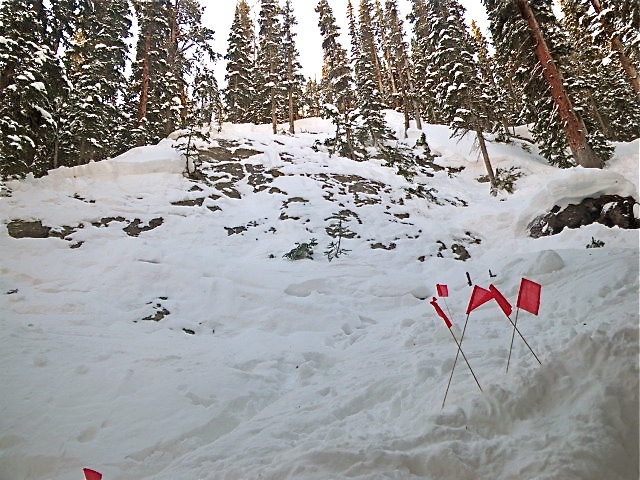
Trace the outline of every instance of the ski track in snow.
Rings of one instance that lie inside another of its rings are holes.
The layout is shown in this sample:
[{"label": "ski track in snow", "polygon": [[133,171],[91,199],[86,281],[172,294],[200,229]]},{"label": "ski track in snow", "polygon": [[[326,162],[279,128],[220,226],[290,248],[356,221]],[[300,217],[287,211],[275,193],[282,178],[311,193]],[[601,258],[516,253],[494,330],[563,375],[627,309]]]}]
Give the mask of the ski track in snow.
[{"label": "ski track in snow", "polygon": [[[218,137],[265,152],[242,161],[286,172],[269,185],[287,193],[255,193],[246,180],[235,183],[243,199],[223,197],[199,207],[173,206],[171,202],[213,194],[214,188],[189,193],[192,183],[182,176],[183,162],[167,140],[108,161],[53,172],[48,177],[9,183],[12,196],[0,199],[0,220],[38,220],[51,227],[84,225],[69,237],[82,245],[74,250],[62,239],[14,239],[0,228],[0,382],[0,480],[80,479],[82,466],[102,471],[105,479],[376,479],[633,480],[638,472],[638,232],[593,225],[533,240],[523,230],[530,218],[568,197],[574,185],[584,194],[603,191],[638,196],[638,141],[617,145],[617,154],[605,172],[559,171],[513,145],[489,144],[495,167],[517,166],[525,173],[513,195],[488,196],[488,186],[474,180],[484,173],[470,139],[452,140],[446,127],[426,126],[427,140],[441,165],[466,167],[452,179],[444,171],[418,180],[437,190],[437,198],[463,198],[470,206],[434,205],[420,199],[401,199],[406,181],[379,164],[350,162],[310,150],[315,139],[332,131],[326,121],[301,120],[297,137],[270,135],[268,126],[228,125]],[[425,300],[435,295],[435,283],[449,284],[448,307],[459,339],[471,289],[466,283],[466,272],[481,286],[495,285],[514,304],[521,276],[543,284],[540,316],[519,312],[518,327],[543,363],[540,367],[517,334],[508,374],[505,370],[512,328],[494,301],[471,313],[462,347],[484,390],[481,394],[460,357],[444,409],[440,407],[457,349],[444,325]],[[378,193],[384,204],[359,205],[335,186],[323,189],[311,174],[359,175],[390,187]],[[348,226],[360,237],[342,241],[351,252],[329,263],[321,253],[329,240],[326,219],[342,207],[359,214]],[[465,244],[473,258],[466,262],[437,257],[439,240],[449,246],[471,233],[482,242]],[[319,238],[314,260],[292,262],[281,257],[296,243]],[[122,228],[137,217],[144,224],[162,216],[163,225],[130,238]],[[605,248],[585,249],[592,237],[605,241]],[[164,309],[169,313],[157,322],[141,320]],[[370,249],[373,241],[397,246],[394,250]],[[126,218],[98,227],[91,223],[117,216]],[[223,228],[247,227],[241,234],[230,234]],[[389,114],[388,121],[401,126],[401,117]],[[283,212],[300,220],[279,220]],[[282,203],[297,196],[306,202]]]}]

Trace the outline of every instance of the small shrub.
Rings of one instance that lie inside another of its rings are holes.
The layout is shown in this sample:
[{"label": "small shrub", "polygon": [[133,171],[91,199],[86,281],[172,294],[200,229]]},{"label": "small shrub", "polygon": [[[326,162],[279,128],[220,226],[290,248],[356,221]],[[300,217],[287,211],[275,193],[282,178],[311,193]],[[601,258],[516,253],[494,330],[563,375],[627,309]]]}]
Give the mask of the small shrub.
[{"label": "small shrub", "polygon": [[307,243],[300,243],[296,242],[296,246],[291,250],[283,255],[283,258],[287,258],[291,260],[313,259],[313,247],[317,246],[317,242],[315,238],[313,238]]},{"label": "small shrub", "polygon": [[597,240],[593,237],[592,236],[591,243],[586,246],[587,249],[592,248],[599,248],[604,247],[605,243],[604,241],[598,240]]},{"label": "small shrub", "polygon": [[[516,167],[511,167],[508,169],[497,168],[495,172],[496,186],[497,190],[503,190],[511,194],[515,192],[515,182],[525,175]],[[476,180],[482,184],[490,181],[488,175],[483,175]]]}]

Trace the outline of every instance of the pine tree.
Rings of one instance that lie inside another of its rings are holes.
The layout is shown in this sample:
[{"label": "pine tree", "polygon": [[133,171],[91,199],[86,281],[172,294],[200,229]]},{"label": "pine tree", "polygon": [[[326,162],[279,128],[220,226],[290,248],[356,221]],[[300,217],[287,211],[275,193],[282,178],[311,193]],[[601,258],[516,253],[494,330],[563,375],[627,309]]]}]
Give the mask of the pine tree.
[{"label": "pine tree", "polygon": [[247,123],[252,121],[254,117],[252,110],[252,99],[255,94],[254,79],[254,58],[255,32],[250,17],[250,7],[245,0],[239,0],[235,11],[234,18],[231,28],[228,41],[229,46],[225,58],[227,62],[225,79],[228,85],[225,91],[225,100],[228,120],[234,123]]},{"label": "pine tree", "polygon": [[375,66],[377,54],[371,20],[372,6],[369,0],[360,0],[358,25],[356,25],[350,0],[348,5],[350,33],[352,40],[352,50],[356,87],[356,103],[361,119],[361,125],[357,132],[361,144],[377,147],[383,146],[385,142],[391,139],[392,135],[385,123],[383,111],[384,106],[381,100],[381,95],[376,84],[377,75]]},{"label": "pine tree", "polygon": [[577,114],[565,86],[558,59],[567,54],[569,48],[551,8],[551,0],[484,0],[491,23],[491,30],[496,46],[496,57],[503,65],[514,60],[518,68],[514,75],[522,87],[525,105],[528,109],[528,120],[535,122],[530,132],[540,144],[541,153],[553,164],[564,166],[572,165],[566,151],[568,146],[575,162],[585,167],[602,167],[603,161],[589,143],[589,135],[583,119]]},{"label": "pine tree", "polygon": [[414,0],[412,6],[412,10],[408,18],[412,24],[413,36],[411,50],[411,59],[413,66],[412,77],[416,94],[421,111],[429,123],[442,123],[442,115],[437,111],[433,91],[426,81],[429,69],[428,59],[432,51],[430,38],[432,34],[428,18],[427,5],[424,0]]},{"label": "pine tree", "polygon": [[278,114],[285,99],[285,63],[283,58],[281,10],[276,0],[261,0],[261,7],[258,19],[259,28],[257,62],[257,93],[254,105],[256,110],[260,112],[259,122],[268,121],[272,124],[273,133],[277,134]]},{"label": "pine tree", "polygon": [[303,117],[320,117],[322,114],[322,108],[320,94],[320,87],[318,83],[315,79],[308,79],[305,88],[303,96]]},{"label": "pine tree", "polygon": [[22,176],[30,172],[41,175],[56,165],[56,151],[59,139],[62,135],[59,112],[68,92],[68,84],[61,65],[51,47],[51,38],[48,34],[48,23],[47,12],[42,1],[26,0],[15,0],[0,4],[0,177]]},{"label": "pine tree", "polygon": [[608,42],[601,42],[599,36],[601,25],[595,12],[592,8],[590,0],[562,0],[563,24],[571,39],[572,51],[568,59],[567,69],[571,72],[567,77],[568,86],[590,131],[601,131],[609,140],[628,141],[636,138],[640,129],[640,100],[630,88],[618,55],[612,55]]},{"label": "pine tree", "polygon": [[139,34],[136,51],[136,58],[132,67],[132,75],[131,96],[127,103],[135,106],[136,110],[134,115],[135,123],[133,134],[136,145],[142,145],[156,143],[166,135],[167,109],[174,97],[175,79],[169,68],[168,59],[169,54],[168,43],[171,36],[171,31],[172,6],[169,0],[135,0],[133,4],[135,9],[139,27]]},{"label": "pine tree", "polygon": [[336,129],[332,144],[333,151],[348,158],[356,158],[359,154],[353,136],[353,131],[355,119],[353,108],[354,102],[352,73],[349,64],[346,51],[339,42],[339,29],[331,8],[326,0],[320,0],[315,10],[319,15],[318,23],[322,37],[323,57],[323,67],[321,85],[324,115],[331,119]]},{"label": "pine tree", "polygon": [[384,27],[386,31],[385,51],[389,67],[390,81],[398,95],[397,107],[401,108],[405,117],[405,139],[409,125],[410,112],[416,121],[416,127],[421,130],[422,126],[420,107],[414,80],[412,75],[413,69],[409,55],[408,46],[404,39],[403,23],[398,14],[397,0],[387,0],[385,6],[385,20]]},{"label": "pine tree", "polygon": [[113,144],[114,135],[118,136],[117,131],[125,121],[122,111],[122,97],[126,86],[125,67],[128,51],[127,39],[131,25],[127,0],[114,0],[99,2],[84,1],[80,2],[74,25],[74,34],[66,53],[68,60],[69,78],[73,86],[67,110],[69,121],[70,140],[72,144],[72,156],[66,160],[65,164],[80,164],[105,158],[118,151],[118,145]]},{"label": "pine tree", "polygon": [[488,154],[484,137],[485,131],[495,131],[496,122],[493,112],[494,99],[490,95],[490,85],[482,80],[482,75],[474,57],[473,42],[464,22],[464,8],[455,0],[441,0],[438,4],[432,3],[430,7],[429,16],[434,34],[432,37],[433,51],[429,58],[432,78],[438,79],[439,83],[435,84],[436,101],[440,109],[445,115],[454,135],[464,135],[470,131],[475,133],[490,181],[493,192],[497,187],[494,173]]},{"label": "pine tree", "polygon": [[640,62],[640,16],[640,6],[636,0],[589,0],[597,15],[598,23],[600,28],[595,32],[594,38],[609,43],[612,55],[618,62],[624,72],[633,91],[640,96],[640,80],[638,63]]},{"label": "pine tree", "polygon": [[291,0],[286,0],[284,8],[282,12],[283,18],[283,41],[282,48],[283,54],[285,73],[283,85],[286,91],[287,101],[287,115],[289,122],[289,131],[291,134],[295,133],[295,127],[294,122],[298,115],[299,111],[299,104],[302,94],[302,83],[305,79],[299,72],[301,66],[298,59],[299,55],[295,42],[296,33],[292,30],[297,23],[291,5]]}]

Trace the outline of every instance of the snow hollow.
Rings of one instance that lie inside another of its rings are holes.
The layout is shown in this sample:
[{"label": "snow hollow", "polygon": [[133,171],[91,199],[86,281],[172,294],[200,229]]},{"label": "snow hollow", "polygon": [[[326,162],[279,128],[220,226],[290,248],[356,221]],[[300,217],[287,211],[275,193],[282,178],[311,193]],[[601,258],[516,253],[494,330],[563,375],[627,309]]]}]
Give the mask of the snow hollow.
[{"label": "snow hollow", "polygon": [[[495,168],[520,172],[512,192],[491,196],[472,139],[452,140],[446,126],[425,126],[426,138],[436,158],[410,182],[379,160],[356,162],[328,155],[320,145],[333,128],[326,120],[299,120],[296,136],[270,134],[270,126],[225,124],[202,148],[202,177],[195,181],[183,175],[184,161],[169,139],[102,162],[55,170],[43,178],[6,182],[0,206],[0,480],[81,479],[83,466],[101,472],[106,480],[286,479],[631,480],[638,479],[638,360],[639,264],[638,231],[594,224],[533,240],[526,227],[538,215],[596,193],[638,197],[638,141],[616,144],[616,153],[604,170],[556,169],[518,143],[489,143]],[[517,326],[542,362],[541,366],[516,334],[508,374],[506,368],[513,327],[493,300],[471,312],[462,348],[482,387],[481,393],[462,358],[458,359],[446,403],[441,405],[457,349],[447,328],[429,304],[438,284],[448,284],[447,308],[454,324],[451,331],[460,339],[473,283],[486,288],[493,283],[514,306],[522,277],[543,285],[539,316],[520,310]],[[283,256],[307,242],[314,258],[294,261]],[[329,262],[325,254],[340,228],[342,254]],[[402,117],[389,112],[386,120],[401,131]],[[31,227],[43,234],[14,236]],[[407,141],[413,147],[419,132],[412,130]]]}]

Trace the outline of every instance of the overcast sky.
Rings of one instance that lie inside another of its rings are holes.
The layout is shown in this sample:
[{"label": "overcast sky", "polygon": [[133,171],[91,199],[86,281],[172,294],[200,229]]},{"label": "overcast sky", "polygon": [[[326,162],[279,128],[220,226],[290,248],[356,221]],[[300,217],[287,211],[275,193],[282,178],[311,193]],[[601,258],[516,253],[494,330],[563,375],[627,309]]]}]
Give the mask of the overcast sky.
[{"label": "overcast sky", "polygon": [[[298,21],[296,42],[300,55],[300,62],[303,68],[302,73],[305,77],[320,77],[322,58],[321,38],[318,26],[318,16],[314,9],[317,4],[317,0],[291,0],[295,16]],[[218,0],[214,2],[201,2],[206,6],[203,21],[205,25],[215,31],[215,48],[222,55],[226,54],[228,36],[233,19],[236,4],[236,0]],[[350,48],[347,32],[347,17],[346,12],[347,0],[328,0],[340,25],[343,36],[343,47]],[[486,14],[480,0],[462,0],[461,2],[467,10],[467,20],[475,19],[480,26],[485,29],[487,24]],[[402,17],[405,22],[405,29],[410,28],[409,24],[404,18],[411,8],[411,0],[398,0]],[[225,62],[221,59],[216,66],[217,76],[222,87],[225,71]],[[257,16],[260,6],[260,0],[249,0],[253,15]],[[352,0],[357,9],[358,0]]]}]

